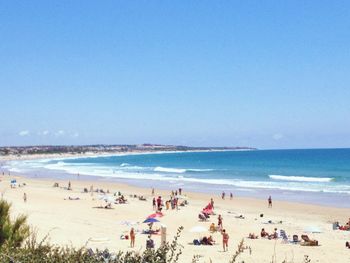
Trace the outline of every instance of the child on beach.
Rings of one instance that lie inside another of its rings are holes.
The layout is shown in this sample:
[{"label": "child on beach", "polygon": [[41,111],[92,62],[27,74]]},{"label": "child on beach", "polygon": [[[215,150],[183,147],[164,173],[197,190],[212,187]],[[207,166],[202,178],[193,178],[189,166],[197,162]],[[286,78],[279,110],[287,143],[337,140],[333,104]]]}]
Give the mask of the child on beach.
[{"label": "child on beach", "polygon": [[225,229],[223,229],[221,233],[222,233],[223,241],[223,249],[224,253],[226,251],[228,251],[228,245],[229,235],[227,234]]}]

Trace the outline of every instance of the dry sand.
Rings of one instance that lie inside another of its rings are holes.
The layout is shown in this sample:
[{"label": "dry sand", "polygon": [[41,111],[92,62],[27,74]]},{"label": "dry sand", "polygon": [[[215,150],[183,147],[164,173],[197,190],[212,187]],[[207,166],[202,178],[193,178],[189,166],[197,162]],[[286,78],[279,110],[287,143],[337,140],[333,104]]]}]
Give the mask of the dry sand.
[{"label": "dry sand", "polygon": [[[212,216],[208,222],[198,222],[198,213],[210,200],[211,196],[207,194],[187,193],[184,186],[184,192],[188,197],[189,205],[176,210],[164,211],[165,216],[160,219],[162,224],[167,225],[167,239],[171,240],[179,226],[184,226],[180,241],[184,247],[180,262],[191,262],[193,255],[200,255],[200,262],[228,262],[236,250],[238,244],[244,238],[245,245],[251,247],[251,255],[247,249],[239,258],[245,262],[271,262],[273,256],[277,257],[275,262],[303,262],[304,255],[309,255],[311,262],[340,263],[350,262],[350,250],[345,248],[345,242],[350,240],[350,232],[346,231],[332,230],[332,221],[339,221],[344,224],[350,216],[350,209],[344,209],[274,201],[273,208],[267,208],[267,201],[263,200],[235,197],[231,200],[221,200],[219,196],[214,196],[216,216]],[[26,186],[10,189],[10,176],[1,176],[0,190],[4,198],[12,203],[12,211],[15,216],[22,213],[27,215],[29,223],[38,230],[39,238],[49,233],[51,242],[64,245],[84,246],[103,249],[108,248],[113,251],[124,250],[131,250],[128,240],[121,240],[120,235],[129,233],[131,227],[121,223],[124,221],[141,222],[134,227],[138,232],[148,227],[141,223],[149,214],[153,213],[151,190],[133,187],[126,185],[99,181],[95,182],[79,180],[72,182],[72,191],[64,190],[69,182],[50,179],[30,179],[22,177],[17,177],[18,183],[26,183]],[[302,235],[305,227],[314,226],[322,230],[322,233],[308,233],[309,237],[319,240],[320,246],[316,247],[306,247],[299,245],[283,243],[281,239],[273,240],[262,239],[252,240],[246,238],[250,232],[260,233],[261,228],[265,228],[267,232],[272,232],[274,228],[284,229],[288,235],[297,234]],[[223,252],[221,235],[217,233],[213,235],[218,245],[210,246],[195,246],[188,243],[202,234],[188,232],[193,227],[199,225],[208,228],[211,222],[217,223],[217,214],[223,215],[223,224],[229,235],[229,252]],[[93,208],[103,203],[98,198],[98,194],[83,193],[84,186],[89,189],[90,185],[104,190],[108,189],[112,193],[120,191],[128,198],[128,204],[113,205],[113,210]],[[147,235],[137,232],[135,250],[139,251],[145,249]],[[142,201],[129,197],[130,193],[147,196],[147,201]],[[156,195],[162,195],[164,199],[169,197],[169,191],[160,191],[156,190]],[[265,224],[268,220],[277,221],[282,221],[282,224]],[[157,247],[160,243],[160,236],[153,236]],[[64,200],[69,197],[79,197],[81,200]],[[238,219],[234,217],[240,214],[244,215],[246,219]],[[54,182],[58,182],[61,187],[57,188],[53,187]],[[24,192],[29,200],[25,203],[23,199]],[[260,214],[264,215],[261,219]]]}]

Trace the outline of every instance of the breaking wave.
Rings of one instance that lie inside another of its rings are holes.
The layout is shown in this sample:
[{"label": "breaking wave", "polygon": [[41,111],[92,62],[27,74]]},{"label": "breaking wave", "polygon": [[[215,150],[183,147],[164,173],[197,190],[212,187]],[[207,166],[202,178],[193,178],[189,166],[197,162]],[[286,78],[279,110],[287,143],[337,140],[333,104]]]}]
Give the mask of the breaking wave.
[{"label": "breaking wave", "polygon": [[326,178],[312,177],[296,176],[292,176],[274,175],[269,175],[269,178],[275,180],[287,181],[302,182],[330,182],[334,180],[334,178]]}]

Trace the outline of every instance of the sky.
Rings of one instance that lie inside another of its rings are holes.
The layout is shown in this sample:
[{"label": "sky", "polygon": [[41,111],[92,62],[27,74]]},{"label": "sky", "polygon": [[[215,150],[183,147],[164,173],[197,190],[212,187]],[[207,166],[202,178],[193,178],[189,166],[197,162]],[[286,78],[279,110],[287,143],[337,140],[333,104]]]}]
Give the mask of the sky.
[{"label": "sky", "polygon": [[249,146],[265,149],[350,147],[350,1],[342,1],[133,1],[0,1],[0,145],[123,144],[155,143],[197,146]]}]

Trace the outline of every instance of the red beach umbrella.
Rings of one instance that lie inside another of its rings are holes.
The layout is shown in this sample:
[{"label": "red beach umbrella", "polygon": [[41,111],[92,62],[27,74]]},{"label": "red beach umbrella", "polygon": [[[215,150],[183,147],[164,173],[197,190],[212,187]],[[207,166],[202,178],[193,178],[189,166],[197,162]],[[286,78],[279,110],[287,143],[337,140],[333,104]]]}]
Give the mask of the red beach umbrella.
[{"label": "red beach umbrella", "polygon": [[164,216],[164,214],[160,212],[156,212],[158,213],[154,213],[148,216],[147,218],[151,218],[162,217]]}]

